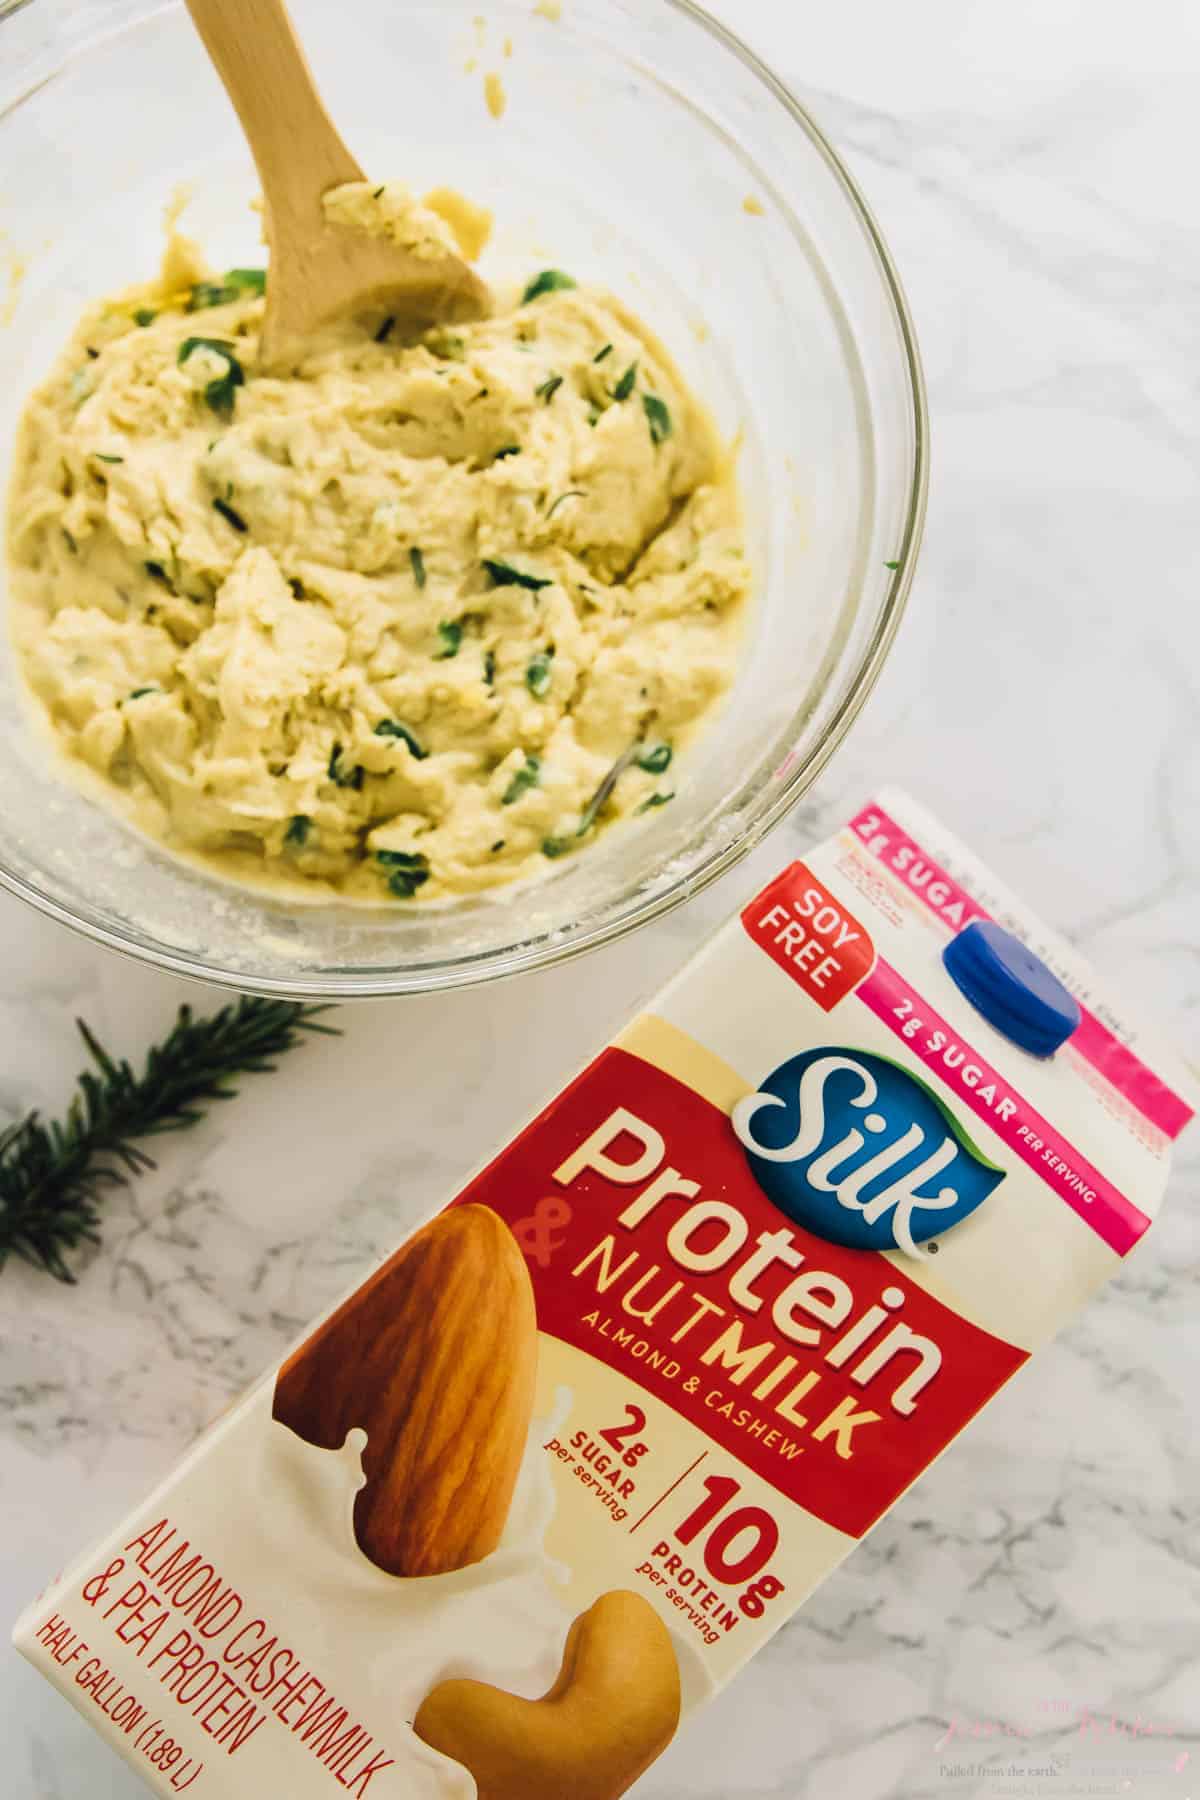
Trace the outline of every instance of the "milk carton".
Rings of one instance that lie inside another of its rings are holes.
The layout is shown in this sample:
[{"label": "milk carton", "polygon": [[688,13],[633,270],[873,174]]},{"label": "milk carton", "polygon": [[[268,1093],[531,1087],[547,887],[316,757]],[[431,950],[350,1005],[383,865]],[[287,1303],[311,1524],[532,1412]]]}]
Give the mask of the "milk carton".
[{"label": "milk carton", "polygon": [[925,813],[889,793],[756,896],[595,1060],[204,1439],[145,1505],[69,1569],[19,1622],[16,1643],[163,1797],[316,1800],[340,1790],[376,1800],[616,1800],[654,1763],[684,1718],[734,1675],[1020,1366],[1123,1264],[1152,1222],[1193,1097],[1186,1071],[1115,1008],[1085,966]]}]

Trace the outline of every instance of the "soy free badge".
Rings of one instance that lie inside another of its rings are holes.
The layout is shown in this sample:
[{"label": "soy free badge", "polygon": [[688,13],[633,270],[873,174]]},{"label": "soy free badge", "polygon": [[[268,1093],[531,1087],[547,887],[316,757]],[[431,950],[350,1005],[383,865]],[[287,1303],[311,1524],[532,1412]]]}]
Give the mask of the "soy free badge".
[{"label": "soy free badge", "polygon": [[864,926],[806,865],[799,862],[791,866],[741,914],[748,935],[826,1012],[833,1010],[869,973],[875,961],[875,948]]}]

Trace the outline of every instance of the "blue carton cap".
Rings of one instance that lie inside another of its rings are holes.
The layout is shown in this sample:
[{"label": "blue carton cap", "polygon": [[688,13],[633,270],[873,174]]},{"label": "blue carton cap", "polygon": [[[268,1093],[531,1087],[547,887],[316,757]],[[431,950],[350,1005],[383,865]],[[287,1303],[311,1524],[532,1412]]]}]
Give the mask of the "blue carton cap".
[{"label": "blue carton cap", "polygon": [[1013,1043],[1037,1056],[1048,1059],[1074,1034],[1082,1020],[1080,1005],[1049,968],[1019,938],[992,921],[977,921],[964,928],[943,951],[943,961],[953,980],[977,1011]]}]

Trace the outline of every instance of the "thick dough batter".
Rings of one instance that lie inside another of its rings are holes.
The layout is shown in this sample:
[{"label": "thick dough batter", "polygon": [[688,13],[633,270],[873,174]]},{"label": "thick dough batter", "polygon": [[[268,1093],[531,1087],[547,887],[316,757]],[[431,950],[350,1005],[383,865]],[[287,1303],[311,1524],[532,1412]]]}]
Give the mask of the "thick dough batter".
[{"label": "thick dough batter", "polygon": [[[214,859],[228,875],[405,902],[487,889],[585,849],[608,821],[664,804],[674,792],[677,752],[731,679],[748,577],[734,479],[710,425],[660,347],[616,299],[547,270],[497,316],[404,342],[387,319],[346,321],[313,345],[287,379],[255,374],[263,278],[253,270],[214,278],[176,238],[159,283],[92,309],[24,420],[9,511],[14,628],[25,669],[63,748],[97,772],[129,818],[173,848]],[[479,241],[480,219],[432,196],[426,209],[394,185],[331,196],[331,215],[414,242],[452,230]]]}]

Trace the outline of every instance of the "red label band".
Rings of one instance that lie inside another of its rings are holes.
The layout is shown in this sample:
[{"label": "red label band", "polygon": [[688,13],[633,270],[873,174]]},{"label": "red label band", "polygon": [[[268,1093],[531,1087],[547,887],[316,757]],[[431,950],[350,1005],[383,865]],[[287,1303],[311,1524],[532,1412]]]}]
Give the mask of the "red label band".
[{"label": "red label band", "polygon": [[540,1329],[631,1376],[787,1497],[844,1533],[861,1536],[1023,1362],[1027,1354],[960,1318],[875,1252],[850,1250],[818,1238],[777,1210],[757,1185],[727,1115],[685,1085],[628,1052],[610,1048],[457,1198],[490,1206],[508,1221],[530,1264]]},{"label": "red label band", "polygon": [[804,863],[792,864],[745,909],[741,918],[750,937],[785,971],[824,1012],[832,1011],[857,985],[873,966],[876,951],[864,926]]}]

